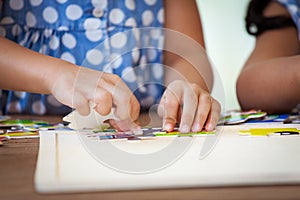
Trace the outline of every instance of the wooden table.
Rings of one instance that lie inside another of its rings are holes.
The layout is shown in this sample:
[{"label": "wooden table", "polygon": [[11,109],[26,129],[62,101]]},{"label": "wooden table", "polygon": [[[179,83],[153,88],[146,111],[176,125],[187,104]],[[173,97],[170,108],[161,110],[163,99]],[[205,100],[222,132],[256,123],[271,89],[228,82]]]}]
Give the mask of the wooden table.
[{"label": "wooden table", "polygon": [[[300,199],[300,185],[267,186],[235,187],[221,187],[199,188],[156,190],[132,191],[108,192],[83,193],[77,194],[60,194],[42,195],[35,193],[33,185],[34,185],[33,180],[39,145],[39,139],[20,139],[16,140],[11,140],[0,148],[0,200],[23,199],[37,200],[38,199],[45,200],[60,199],[58,200],[97,199],[173,199],[228,199],[232,200],[237,199]],[[55,116],[51,117],[39,117],[35,119],[44,120],[50,122],[61,122],[61,117]],[[18,116],[17,118],[33,119],[32,116]],[[147,116],[143,119],[146,121]]]}]

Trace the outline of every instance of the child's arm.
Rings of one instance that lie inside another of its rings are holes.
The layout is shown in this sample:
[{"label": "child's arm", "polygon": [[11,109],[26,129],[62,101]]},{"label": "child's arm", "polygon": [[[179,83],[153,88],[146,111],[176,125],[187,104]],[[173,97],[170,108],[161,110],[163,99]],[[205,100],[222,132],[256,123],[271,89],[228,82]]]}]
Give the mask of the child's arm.
[{"label": "child's arm", "polygon": [[[203,128],[210,131],[214,129],[218,120],[220,112],[220,106],[218,102],[210,96],[210,90],[212,87],[213,79],[212,70],[203,48],[204,44],[200,19],[196,2],[192,0],[181,1],[165,0],[165,28],[170,29],[165,31],[165,51],[164,53],[165,63],[168,67],[165,77],[165,83],[167,87],[160,104],[159,111],[164,118],[164,129],[171,131],[177,122],[180,122],[180,132],[199,131]],[[179,109],[183,106],[182,113]]]},{"label": "child's arm", "polygon": [[[288,112],[300,102],[300,48],[297,30],[295,27],[287,27],[285,28],[266,31],[257,37],[256,44],[254,49],[246,63],[238,79],[236,88],[239,101],[242,109],[262,109],[270,113],[277,113]],[[290,15],[284,7],[277,3],[270,3],[264,13],[267,16],[285,15],[288,16]]]},{"label": "child's arm", "polygon": [[[25,48],[10,41],[4,38],[0,37],[0,88],[7,89],[32,92],[35,93],[52,94],[62,103],[76,109],[82,114],[87,115],[89,112],[89,101],[94,102],[96,111],[103,115],[108,114],[112,106],[116,107],[115,113],[120,120],[129,122],[136,121],[139,115],[139,104],[137,100],[126,85],[118,76],[101,72],[78,66],[62,60],[41,54]],[[132,123],[128,126],[134,126]]]}]

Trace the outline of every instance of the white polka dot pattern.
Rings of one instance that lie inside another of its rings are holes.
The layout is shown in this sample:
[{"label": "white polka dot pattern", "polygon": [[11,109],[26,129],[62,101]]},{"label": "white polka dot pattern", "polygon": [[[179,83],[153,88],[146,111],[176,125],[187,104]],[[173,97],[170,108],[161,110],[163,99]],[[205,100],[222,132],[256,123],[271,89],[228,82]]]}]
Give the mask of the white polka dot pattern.
[{"label": "white polka dot pattern", "polygon": [[64,46],[70,49],[74,48],[76,45],[76,41],[75,37],[71,34],[69,33],[65,33],[62,37],[62,42]]},{"label": "white polka dot pattern", "polygon": [[299,9],[296,5],[291,5],[290,7],[289,5],[289,10],[291,13],[293,15],[297,13]]},{"label": "white polka dot pattern", "polygon": [[146,55],[142,55],[140,58],[140,66],[145,66],[147,63],[147,59]]},{"label": "white polka dot pattern", "polygon": [[30,27],[34,27],[35,26],[37,22],[36,17],[31,13],[33,12],[29,12],[26,14],[26,18],[27,26]]},{"label": "white polka dot pattern", "polygon": [[142,16],[143,24],[144,26],[148,26],[152,23],[153,19],[153,13],[151,11],[147,10],[143,12]]},{"label": "white polka dot pattern", "polygon": [[154,29],[150,31],[150,36],[154,39],[159,39],[161,35],[161,31],[158,29]]},{"label": "white polka dot pattern", "polygon": [[149,61],[154,61],[156,59],[157,55],[157,50],[153,48],[149,47],[151,48],[147,49],[147,56]]},{"label": "white polka dot pattern", "polygon": [[33,112],[39,115],[41,115],[45,114],[46,110],[44,103],[41,101],[35,101],[37,102],[33,102],[32,107]]},{"label": "white polka dot pattern", "polygon": [[69,0],[56,0],[58,3],[63,4],[67,2]]},{"label": "white polka dot pattern", "polygon": [[157,15],[158,22],[159,21],[162,25],[164,22],[164,10],[162,9],[160,9]]},{"label": "white polka dot pattern", "polygon": [[102,8],[103,9],[107,7],[108,5],[108,4],[107,0],[92,0],[92,5],[95,7]]},{"label": "white polka dot pattern", "polygon": [[140,50],[138,48],[134,48],[136,49],[133,49],[131,53],[132,53],[132,58],[134,63],[137,63],[140,56]]},{"label": "white polka dot pattern", "polygon": [[12,27],[12,34],[13,36],[17,36],[21,34],[22,32],[22,27],[21,29],[20,25],[16,24]]},{"label": "white polka dot pattern", "polygon": [[86,31],[86,36],[89,40],[89,41],[93,42],[97,42],[97,41],[101,40],[102,36],[102,30],[95,30],[93,31]]},{"label": "white polka dot pattern", "polygon": [[41,5],[41,4],[43,0],[30,0],[30,4],[33,6],[37,6]]},{"label": "white polka dot pattern", "polygon": [[11,0],[9,1],[10,7],[14,10],[21,10],[24,6],[24,1],[22,0]]},{"label": "white polka dot pattern", "polygon": [[46,22],[51,23],[55,23],[58,19],[58,13],[55,8],[51,7],[48,7],[44,9],[43,13],[43,17]]},{"label": "white polka dot pattern", "polygon": [[135,82],[136,80],[136,76],[132,68],[128,67],[126,68],[122,71],[122,76],[121,74],[122,79],[123,79],[128,82]]},{"label": "white polka dot pattern", "polygon": [[112,53],[114,54],[111,54],[111,59],[112,63],[111,64],[114,69],[116,69],[120,67],[123,62],[123,60],[122,56],[116,53]]},{"label": "white polka dot pattern", "polygon": [[[153,27],[162,28],[164,19],[163,12],[163,0],[88,0],[84,1],[68,0],[10,0],[4,2],[3,11],[0,20],[0,35],[38,52],[59,58],[68,62],[119,75],[136,95],[142,105],[146,106],[159,101],[162,90],[153,85],[150,87],[147,83],[152,82],[163,83],[163,71],[160,65],[162,58],[162,50],[158,48],[163,46],[163,32],[159,30],[148,30],[136,29],[132,32],[126,32],[134,28]],[[10,98],[5,105],[1,105],[7,100],[0,99],[0,112],[8,113],[49,114],[65,114],[71,110],[63,105],[50,95],[45,95],[8,91]]]},{"label": "white polka dot pattern", "polygon": [[125,5],[127,8],[127,9],[131,10],[135,10],[135,1],[133,0],[125,0]]},{"label": "white polka dot pattern", "polygon": [[55,50],[59,47],[60,43],[60,42],[57,36],[52,36],[50,40],[49,45],[50,49]]},{"label": "white polka dot pattern", "polygon": [[26,92],[16,91],[14,93],[16,97],[20,98],[21,99],[25,98],[26,96]]},{"label": "white polka dot pattern", "polygon": [[121,48],[125,46],[127,41],[127,37],[125,33],[119,32],[121,33],[117,33],[117,34],[112,36],[110,40],[111,40],[111,46],[114,48]]},{"label": "white polka dot pattern", "polygon": [[20,102],[14,101],[12,102],[10,102],[7,107],[7,110],[11,113],[20,113],[21,111],[21,107]]},{"label": "white polka dot pattern", "polygon": [[163,65],[161,64],[154,64],[151,69],[153,74],[156,79],[160,79],[163,78]]},{"label": "white polka dot pattern", "polygon": [[124,19],[125,16],[124,15],[123,11],[119,9],[116,8],[111,10],[109,15],[109,19],[112,23],[117,24],[121,23]]},{"label": "white polka dot pattern", "polygon": [[80,7],[77,5],[71,4],[73,5],[69,5],[66,10],[66,14],[67,18],[69,18],[71,20],[76,20],[80,18],[82,16],[83,12],[81,8],[82,7]]},{"label": "white polka dot pattern", "polygon": [[69,31],[69,28],[65,26],[61,26],[56,29],[59,31]]},{"label": "white polka dot pattern", "polygon": [[44,32],[44,36],[47,38],[51,36],[53,32],[53,30],[51,29],[45,29]]},{"label": "white polka dot pattern", "polygon": [[135,19],[134,18],[130,18],[126,20],[125,25],[125,26],[132,27],[137,27],[137,23]]},{"label": "white polka dot pattern", "polygon": [[75,64],[76,62],[75,58],[74,57],[71,53],[67,52],[64,52],[63,54],[62,52],[61,59],[69,62]]},{"label": "white polka dot pattern", "polygon": [[14,23],[14,19],[10,17],[4,17],[3,19],[2,17],[1,24],[4,25],[9,24],[13,24]]},{"label": "white polka dot pattern", "polygon": [[145,0],[145,3],[151,6],[153,6],[156,2],[156,0]]},{"label": "white polka dot pattern", "polygon": [[99,19],[93,18],[89,18],[85,20],[83,25],[85,30],[94,30],[100,28],[101,24],[101,21]]},{"label": "white polka dot pattern", "polygon": [[94,65],[98,65],[102,62],[103,58],[103,56],[101,52],[102,51],[100,51],[96,49],[93,49],[87,52],[87,58],[86,58],[88,62]]}]

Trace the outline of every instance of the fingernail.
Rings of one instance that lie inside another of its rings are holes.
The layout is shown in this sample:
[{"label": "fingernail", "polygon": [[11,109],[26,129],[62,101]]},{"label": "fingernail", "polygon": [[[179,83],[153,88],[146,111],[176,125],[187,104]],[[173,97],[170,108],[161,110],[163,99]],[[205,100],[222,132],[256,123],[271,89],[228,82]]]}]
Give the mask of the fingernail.
[{"label": "fingernail", "polygon": [[193,132],[197,132],[201,131],[201,128],[199,124],[197,124],[193,126],[192,130]]},{"label": "fingernail", "polygon": [[180,132],[184,133],[188,133],[190,131],[190,127],[187,125],[182,125],[180,128]]},{"label": "fingernail", "polygon": [[206,124],[206,131],[213,131],[214,128],[212,124],[208,124],[207,126]]},{"label": "fingernail", "polygon": [[143,135],[143,131],[142,131],[141,127],[138,126],[131,129],[131,131],[136,135]]},{"label": "fingernail", "polygon": [[163,129],[166,131],[172,131],[172,125],[169,123],[164,123]]}]

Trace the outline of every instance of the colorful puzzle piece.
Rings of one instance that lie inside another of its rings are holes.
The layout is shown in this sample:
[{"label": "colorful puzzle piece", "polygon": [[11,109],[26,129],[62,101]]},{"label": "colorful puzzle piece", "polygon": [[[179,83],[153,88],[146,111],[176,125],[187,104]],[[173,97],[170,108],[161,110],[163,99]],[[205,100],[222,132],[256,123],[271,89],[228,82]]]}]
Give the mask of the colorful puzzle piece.
[{"label": "colorful puzzle piece", "polygon": [[296,128],[252,128],[249,130],[240,130],[239,133],[240,135],[257,136],[264,136],[281,135],[299,135],[300,131]]},{"label": "colorful puzzle piece", "polygon": [[7,136],[0,135],[0,145],[1,147],[8,138],[7,137]]},{"label": "colorful puzzle piece", "polygon": [[284,122],[284,119],[285,121],[288,117],[288,114],[283,114],[279,115],[268,115],[262,118],[256,119],[250,119],[246,122],[249,123],[260,123],[275,122]]},{"label": "colorful puzzle piece", "polygon": [[10,119],[10,117],[8,116],[0,116],[0,122],[6,121]]},{"label": "colorful puzzle piece", "polygon": [[21,131],[17,132],[11,132],[0,135],[3,136],[9,139],[19,139],[23,138],[21,139],[28,138],[35,138],[39,137],[39,133],[38,131],[34,131],[28,132]]},{"label": "colorful puzzle piece", "polygon": [[0,124],[0,136],[5,137],[9,139],[34,138],[39,137],[39,131],[42,130],[54,130],[65,129],[65,126],[62,124],[51,124],[47,122],[27,119],[15,119],[13,120],[8,117],[7,116],[6,120],[1,121]]},{"label": "colorful puzzle piece", "polygon": [[206,135],[215,134],[215,132],[208,132],[202,131],[204,132],[199,132],[183,133],[175,131],[173,132],[157,132],[153,134],[156,136],[175,136],[184,137],[202,135]]},{"label": "colorful puzzle piece", "polygon": [[229,112],[229,114],[224,117],[220,119],[220,123],[224,123],[224,125],[234,125],[238,124],[243,123],[251,119],[257,119],[262,118],[266,116],[267,116],[267,114],[266,112],[262,112],[258,110],[251,110],[247,111],[243,111],[245,112],[239,111],[233,111]]},{"label": "colorful puzzle piece", "polygon": [[86,133],[86,136],[92,139],[106,140],[110,140],[114,141],[119,140],[143,140],[156,139],[156,138],[161,136],[163,137],[167,136],[180,137],[190,137],[200,135],[208,135],[215,134],[215,132],[198,132],[184,133],[178,132],[178,128],[177,128],[172,132],[168,132],[164,131],[160,128],[142,128],[144,134],[140,135],[136,135],[133,133],[129,131],[123,132],[119,132],[114,129],[107,129],[102,131],[100,130],[95,130],[91,133]]},{"label": "colorful puzzle piece", "polygon": [[289,117],[285,119],[283,123],[286,124],[292,124],[290,123],[295,124],[300,124],[300,115],[293,115],[289,116]]}]

